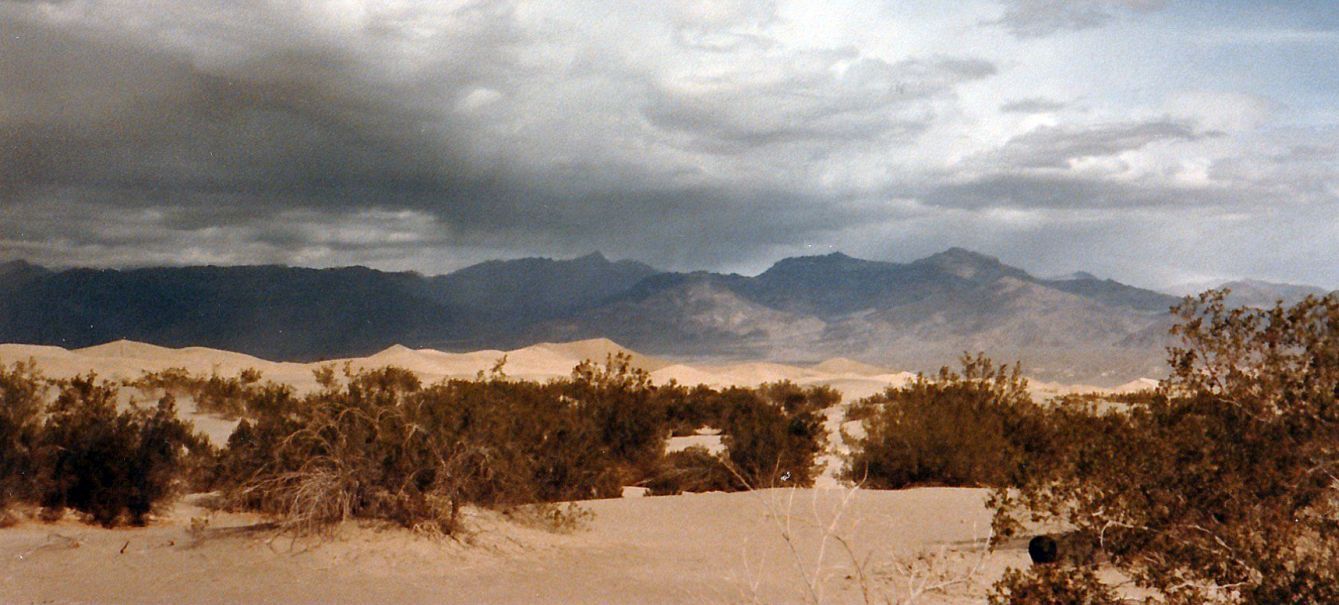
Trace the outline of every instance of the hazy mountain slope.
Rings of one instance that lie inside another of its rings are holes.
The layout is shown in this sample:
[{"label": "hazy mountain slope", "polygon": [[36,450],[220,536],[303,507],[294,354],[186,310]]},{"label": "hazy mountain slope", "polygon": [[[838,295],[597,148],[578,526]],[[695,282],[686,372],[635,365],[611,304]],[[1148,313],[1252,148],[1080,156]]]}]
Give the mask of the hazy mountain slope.
[{"label": "hazy mountain slope", "polygon": [[279,267],[212,267],[50,272],[21,263],[0,264],[0,341],[79,347],[124,338],[171,346],[199,345],[239,351],[268,358],[303,360],[371,354],[394,343],[451,350],[522,346],[536,342],[605,337],[649,353],[682,357],[725,357],[803,361],[843,356],[910,369],[930,369],[966,350],[985,350],[1001,360],[1018,358],[1052,368],[1066,379],[1081,379],[1104,367],[1142,368],[1161,361],[1172,297],[1083,274],[1070,279],[1042,280],[989,256],[955,248],[911,263],[865,261],[840,254],[784,259],[755,277],[706,273],[659,273],[642,263],[609,261],[598,253],[571,260],[529,259],[486,262],[438,278],[354,268],[320,270]]},{"label": "hazy mountain slope", "polygon": [[[1022,360],[1037,375],[1052,379],[1104,381],[1099,376],[1116,365],[1132,368],[1132,373],[1148,375],[1148,368],[1161,366],[1169,316],[1116,306],[1007,275],[976,289],[927,298],[915,303],[853,316],[831,326],[825,336],[828,349],[844,350],[861,357],[904,368],[929,370],[965,352],[985,351],[998,361]],[[1157,337],[1131,341],[1131,336],[1153,333]]]},{"label": "hazy mountain slope", "polygon": [[839,253],[828,255],[783,259],[755,278],[740,281],[732,286],[736,291],[754,301],[773,308],[831,318],[870,308],[894,306],[914,302],[932,294],[964,285],[957,280],[945,280],[943,272],[936,267],[916,264],[905,265],[856,259]]},{"label": "hazy mountain slope", "polygon": [[430,289],[436,299],[473,317],[515,324],[525,324],[558,316],[626,292],[634,285],[657,271],[649,266],[633,261],[610,262],[600,253],[593,254],[566,261],[543,258],[530,258],[506,261],[489,261],[432,279]]},{"label": "hazy mountain slope", "polygon": [[1255,280],[1239,280],[1224,283],[1219,287],[1231,290],[1225,302],[1233,306],[1272,307],[1280,301],[1287,305],[1292,305],[1310,295],[1323,296],[1328,293],[1325,289],[1315,286],[1277,283]]},{"label": "hazy mountain slope", "polygon": [[1220,282],[1211,281],[1187,283],[1170,286],[1165,289],[1169,294],[1179,296],[1193,296],[1210,289],[1229,289],[1230,293],[1224,301],[1230,306],[1272,307],[1276,302],[1281,301],[1286,305],[1294,304],[1309,295],[1323,296],[1329,292],[1324,288],[1312,285],[1279,283],[1250,279],[1240,279]]},{"label": "hazy mountain slope", "polygon": [[1090,275],[1083,275],[1074,279],[1045,281],[1046,285],[1058,290],[1097,300],[1110,305],[1129,307],[1138,310],[1161,313],[1166,312],[1180,301],[1178,297],[1122,284],[1111,279],[1101,280]]},{"label": "hazy mountain slope", "polygon": [[785,259],[757,277],[663,274],[645,279],[622,297],[540,327],[528,335],[529,339],[577,338],[603,334],[636,348],[667,354],[762,356],[788,360],[816,359],[826,356],[851,355],[904,368],[930,369],[967,350],[991,352],[1001,359],[1035,358],[1061,368],[1072,351],[1079,378],[1099,373],[1104,359],[1119,357],[1121,365],[1142,368],[1161,363],[1169,308],[1176,298],[1110,281],[1094,280],[1039,280],[994,258],[959,249],[954,249],[908,264],[864,261],[839,254]]},{"label": "hazy mountain slope", "polygon": [[0,319],[0,340],[79,347],[125,338],[170,346],[198,345],[240,351],[273,359],[305,359],[346,354],[366,354],[385,346],[385,342],[434,340],[449,335],[452,312],[416,294],[421,277],[405,273],[386,273],[363,268],[320,270],[265,266],[261,267],[203,267],[142,269],[125,271],[76,269],[47,275],[6,294],[5,314]]},{"label": "hazy mountain slope", "polygon": [[632,348],[659,354],[777,358],[787,356],[787,348],[801,348],[814,341],[826,325],[819,319],[776,309],[747,300],[730,287],[733,281],[736,286],[740,279],[706,274],[691,275],[663,275],[650,278],[626,295],[576,315],[538,327],[532,333],[532,339],[559,340],[605,336],[621,343],[639,343]]}]

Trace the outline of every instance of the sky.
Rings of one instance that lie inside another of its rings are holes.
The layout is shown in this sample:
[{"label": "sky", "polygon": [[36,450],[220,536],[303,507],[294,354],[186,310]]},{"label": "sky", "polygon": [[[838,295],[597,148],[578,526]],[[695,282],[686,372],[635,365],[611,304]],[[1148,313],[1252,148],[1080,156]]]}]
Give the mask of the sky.
[{"label": "sky", "polygon": [[778,1],[397,1],[265,2],[249,0],[0,0],[0,260],[21,258],[51,267],[278,263],[314,267],[354,265],[437,274],[491,258],[578,256],[595,250],[667,269],[757,273],[783,257],[840,251],[856,257],[904,262],[959,245],[1045,276],[1082,270],[1147,287],[1245,277],[1339,288],[1339,6],[1330,0],[1283,2],[1140,0]]}]

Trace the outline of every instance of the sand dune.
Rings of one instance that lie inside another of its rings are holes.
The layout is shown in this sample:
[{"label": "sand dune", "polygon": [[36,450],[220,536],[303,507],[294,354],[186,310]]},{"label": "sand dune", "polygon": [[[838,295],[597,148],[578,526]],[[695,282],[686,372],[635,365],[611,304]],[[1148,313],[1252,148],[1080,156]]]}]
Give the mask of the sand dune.
[{"label": "sand dune", "polygon": [[[504,373],[517,379],[544,380],[569,376],[573,367],[585,359],[602,363],[607,355],[618,353],[630,354],[635,366],[649,371],[653,382],[661,385],[673,381],[683,385],[734,386],[752,387],[768,382],[787,380],[803,385],[827,385],[841,392],[848,401],[908,383],[915,375],[837,357],[809,367],[761,362],[714,364],[678,363],[638,353],[605,338],[562,343],[543,343],[509,351],[494,350],[454,353],[395,345],[369,356],[312,363],[274,362],[239,353],[199,347],[171,348],[124,340],[73,350],[50,346],[14,344],[0,344],[0,364],[33,359],[47,376],[63,378],[90,371],[111,379],[135,379],[143,372],[179,367],[194,373],[234,375],[246,368],[256,368],[267,378],[304,390],[316,387],[312,372],[323,365],[348,366],[358,370],[395,365],[419,374],[425,381],[471,377],[490,370],[505,356]],[[1152,379],[1140,379],[1109,390],[1093,386],[1031,381],[1033,395],[1043,397],[1080,392],[1125,392],[1157,385]]]},{"label": "sand dune", "polygon": [[890,370],[843,357],[836,357],[824,361],[814,366],[815,370],[826,373],[839,374],[876,375],[889,373]]}]

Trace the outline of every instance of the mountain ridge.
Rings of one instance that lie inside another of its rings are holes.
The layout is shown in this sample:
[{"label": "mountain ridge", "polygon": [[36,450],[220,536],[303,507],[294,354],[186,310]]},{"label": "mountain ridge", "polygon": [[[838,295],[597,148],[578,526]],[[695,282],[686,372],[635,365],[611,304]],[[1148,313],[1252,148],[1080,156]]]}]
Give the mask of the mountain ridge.
[{"label": "mountain ridge", "polygon": [[1148,366],[1162,362],[1162,333],[1175,297],[1087,275],[1068,280],[1044,280],[998,259],[961,248],[954,248],[907,263],[859,259],[842,253],[784,258],[755,276],[706,272],[665,272],[635,261],[611,261],[598,252],[567,260],[536,258],[489,261],[436,277],[355,267],[316,269],[277,266],[46,270],[25,263],[0,265],[0,341],[80,347],[124,338],[167,346],[208,346],[270,358],[300,361],[374,354],[393,344],[451,350],[506,348],[581,338],[609,338],[640,351],[668,358],[745,359],[808,361],[840,356],[916,370],[932,369],[966,350],[982,350],[999,358],[1054,369],[1054,378],[1079,379],[1101,373],[1103,357],[1129,359],[1133,377],[1148,375]]}]

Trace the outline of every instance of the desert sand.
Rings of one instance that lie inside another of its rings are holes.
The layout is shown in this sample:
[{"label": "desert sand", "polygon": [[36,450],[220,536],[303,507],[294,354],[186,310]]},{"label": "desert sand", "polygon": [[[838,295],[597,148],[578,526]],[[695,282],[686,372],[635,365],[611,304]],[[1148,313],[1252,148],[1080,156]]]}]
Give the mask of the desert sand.
[{"label": "desert sand", "polygon": [[[984,551],[990,521],[983,490],[935,488],[874,492],[843,486],[836,478],[844,448],[839,432],[844,404],[914,378],[911,374],[840,358],[805,367],[769,363],[691,364],[640,355],[605,339],[456,354],[395,346],[368,357],[324,362],[361,368],[395,365],[410,369],[427,381],[474,376],[506,356],[505,373],[514,378],[541,380],[565,376],[583,359],[603,360],[607,354],[625,352],[658,383],[752,386],[776,380],[833,387],[844,394],[844,403],[827,411],[831,450],[821,458],[827,468],[814,488],[587,501],[579,505],[594,515],[575,531],[555,531],[488,511],[471,511],[468,537],[434,538],[397,529],[349,523],[329,537],[296,539],[277,534],[255,515],[212,512],[200,506],[201,495],[189,496],[145,528],[106,530],[67,520],[54,523],[27,521],[0,531],[0,602],[111,603],[366,602],[449,603],[707,603],[880,602],[917,597],[916,602],[979,602],[1006,567],[1027,564],[1021,543],[990,552]],[[46,376],[66,377],[92,370],[109,379],[134,379],[144,372],[181,366],[191,372],[233,375],[248,367],[301,390],[315,387],[312,370],[322,365],[268,361],[241,354],[201,348],[172,349],[134,342],[120,341],[78,350],[28,345],[0,345],[0,363],[34,360]],[[181,412],[220,443],[236,423],[196,413],[188,402]],[[719,446],[719,436],[707,430],[671,441],[670,447]],[[1039,383],[1038,394],[1096,389]]]},{"label": "desert sand", "polygon": [[[0,531],[0,601],[29,603],[373,603],[753,603],[807,602],[813,593],[823,603],[864,603],[862,584],[876,601],[907,598],[910,590],[926,589],[919,602],[978,602],[1006,566],[1024,565],[1027,557],[1020,544],[987,554],[980,545],[990,521],[981,490],[936,488],[886,492],[833,489],[786,490],[589,501],[581,504],[594,515],[582,528],[558,533],[476,511],[470,536],[461,541],[416,535],[404,530],[347,524],[333,538],[294,540],[257,526],[263,519],[249,515],[210,513],[187,500],[147,528],[107,530],[68,521],[51,524],[28,522]],[[190,531],[191,517],[211,519],[203,533]],[[852,546],[849,555],[837,538]]]}]

